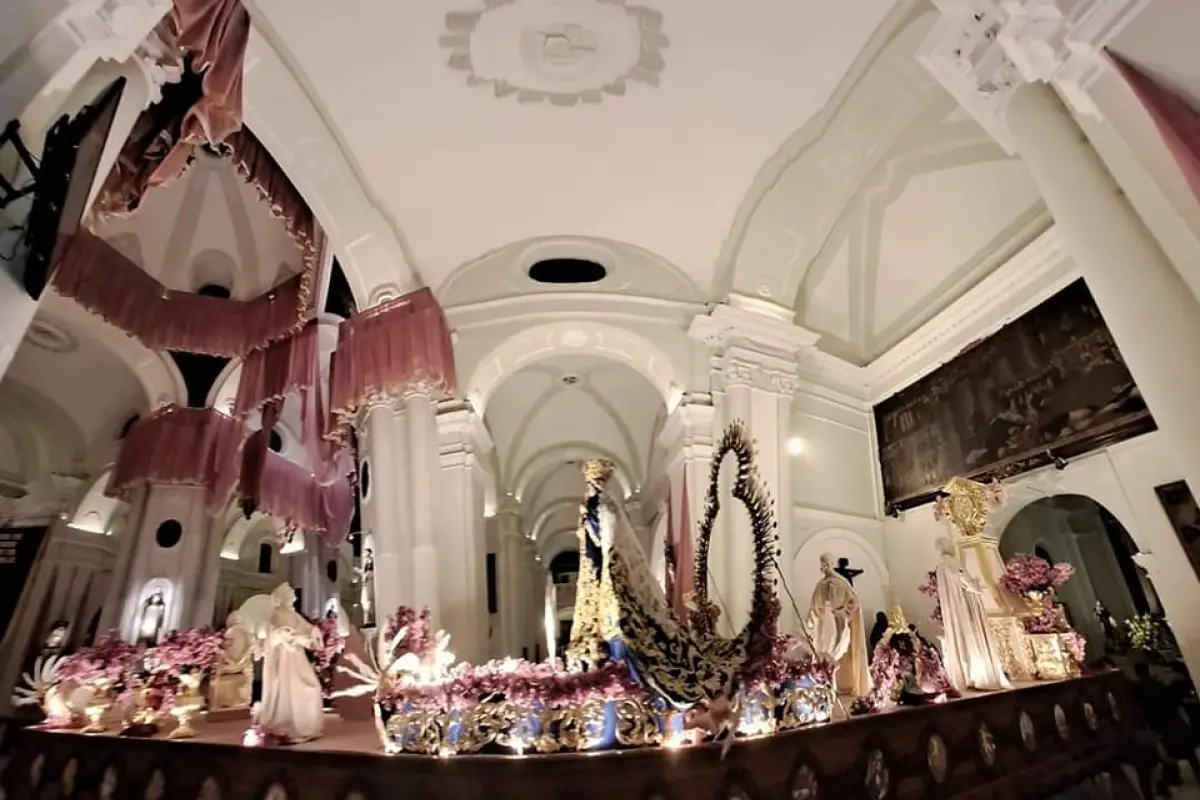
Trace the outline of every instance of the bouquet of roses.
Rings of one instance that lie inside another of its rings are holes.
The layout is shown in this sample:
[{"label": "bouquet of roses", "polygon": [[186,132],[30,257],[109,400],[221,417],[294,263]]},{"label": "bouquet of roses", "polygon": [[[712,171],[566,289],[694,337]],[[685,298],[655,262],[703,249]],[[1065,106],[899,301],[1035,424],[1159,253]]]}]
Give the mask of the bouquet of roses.
[{"label": "bouquet of roses", "polygon": [[63,659],[58,665],[57,676],[59,680],[73,680],[85,685],[106,684],[113,686],[123,683],[129,672],[138,661],[139,653],[137,648],[121,639],[114,630],[102,636],[93,645],[83,647]]},{"label": "bouquet of roses", "polygon": [[[418,612],[408,606],[400,606],[394,614],[389,616],[383,640],[393,646],[393,651],[385,656],[396,657],[409,653],[422,657],[426,655],[437,645],[430,621],[430,610],[425,608]],[[396,638],[403,630],[403,636]]]},{"label": "bouquet of roses", "polygon": [[1028,596],[1033,593],[1048,595],[1057,590],[1073,575],[1074,569],[1070,564],[1062,563],[1052,565],[1044,559],[1027,553],[1019,553],[1009,559],[999,580],[1000,585],[1012,593],[1023,596]]}]

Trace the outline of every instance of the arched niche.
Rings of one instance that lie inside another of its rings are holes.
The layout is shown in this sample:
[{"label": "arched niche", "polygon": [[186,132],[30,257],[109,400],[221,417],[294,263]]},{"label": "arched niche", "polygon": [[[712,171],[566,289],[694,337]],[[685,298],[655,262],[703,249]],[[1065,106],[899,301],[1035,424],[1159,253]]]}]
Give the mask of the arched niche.
[{"label": "arched niche", "polygon": [[1004,528],[992,530],[999,538],[1000,553],[1007,560],[1019,553],[1035,554],[1054,563],[1069,563],[1075,573],[1057,593],[1071,625],[1088,639],[1088,655],[1093,659],[1108,652],[1105,631],[1097,613],[1097,602],[1101,602],[1119,629],[1123,621],[1137,614],[1162,613],[1161,603],[1148,573],[1135,562],[1138,550],[1131,534],[1116,516],[1094,498],[1081,494],[1066,493],[1045,496],[1027,503],[1008,517]]},{"label": "arched niche", "polygon": [[882,557],[864,536],[844,528],[831,527],[817,531],[802,544],[792,561],[790,575],[791,590],[802,617],[808,613],[809,602],[814,588],[821,577],[820,560],[822,554],[828,553],[836,559],[847,559],[850,568],[863,571],[854,577],[852,584],[859,598],[865,625],[869,629],[877,611],[889,612],[890,606],[890,576]]}]

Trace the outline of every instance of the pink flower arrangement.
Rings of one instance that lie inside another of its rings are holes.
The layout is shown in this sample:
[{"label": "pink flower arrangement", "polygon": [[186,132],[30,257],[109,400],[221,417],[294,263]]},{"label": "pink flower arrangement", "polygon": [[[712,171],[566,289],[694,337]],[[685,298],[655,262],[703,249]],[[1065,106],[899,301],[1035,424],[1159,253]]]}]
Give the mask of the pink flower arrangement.
[{"label": "pink flower arrangement", "polygon": [[940,624],[944,623],[941,606],[936,571],[929,571],[924,582],[917,587],[920,594],[934,599],[934,609],[931,615],[931,619]]},{"label": "pink flower arrangement", "polygon": [[397,657],[409,653],[421,656],[427,655],[436,644],[430,620],[430,611],[427,607],[418,612],[408,606],[400,606],[394,614],[389,616],[385,630],[384,641],[390,644],[402,629],[407,629],[403,639],[397,643],[393,656]]},{"label": "pink flower arrangement", "polygon": [[60,680],[74,680],[84,685],[103,683],[114,685],[122,683],[139,659],[139,649],[123,640],[113,631],[102,636],[92,645],[81,648],[61,661],[57,673]]},{"label": "pink flower arrangement", "polygon": [[558,707],[577,704],[590,700],[618,697],[645,697],[645,693],[630,676],[623,663],[613,662],[596,669],[583,672],[567,672],[560,663],[532,663],[519,659],[506,658],[490,661],[482,665],[460,664],[451,669],[446,679],[438,683],[394,685],[380,692],[379,699],[384,708],[394,711],[408,707],[423,709],[462,709],[500,696],[511,702],[530,705],[539,702],[551,707]]},{"label": "pink flower arrangement", "polygon": [[876,647],[871,666],[872,689],[870,693],[855,700],[851,708],[853,714],[866,714],[880,711],[896,701],[904,690],[920,696],[956,695],[938,651],[929,643],[907,632],[897,632],[889,639]]},{"label": "pink flower arrangement", "polygon": [[206,673],[215,668],[220,662],[226,647],[226,633],[207,626],[171,631],[155,646],[149,649],[146,654],[146,662],[152,672],[164,671],[174,675],[195,671]]},{"label": "pink flower arrangement", "polygon": [[1024,596],[1033,593],[1049,594],[1059,589],[1073,575],[1074,569],[1070,564],[1062,563],[1052,565],[1046,560],[1027,553],[1019,553],[1009,559],[999,580],[1000,585],[1009,591]]}]

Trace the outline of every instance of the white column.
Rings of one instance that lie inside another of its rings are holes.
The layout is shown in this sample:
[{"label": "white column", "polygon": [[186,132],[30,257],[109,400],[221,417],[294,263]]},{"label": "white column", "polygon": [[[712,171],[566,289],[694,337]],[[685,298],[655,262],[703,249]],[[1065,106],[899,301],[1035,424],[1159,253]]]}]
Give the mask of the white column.
[{"label": "white column", "polygon": [[521,599],[520,588],[523,578],[523,563],[522,542],[524,538],[520,528],[521,521],[519,508],[510,498],[505,498],[497,514],[499,539],[498,576],[498,596],[502,653],[519,657],[521,645]]},{"label": "white column", "polygon": [[223,516],[208,519],[208,532],[207,541],[203,543],[204,549],[201,562],[203,566],[199,573],[199,583],[197,587],[197,597],[187,624],[193,626],[218,625],[224,622],[215,618],[218,588],[222,563],[221,554],[225,530]]},{"label": "white column", "polygon": [[[791,435],[792,397],[798,385],[797,366],[800,355],[815,346],[818,335],[790,323],[792,312],[761,301],[734,296],[730,300],[736,305],[718,305],[709,315],[695,318],[689,333],[707,344],[710,357],[710,379],[716,416],[721,428],[713,434],[717,440],[730,422],[741,418],[756,445],[755,463],[761,483],[774,500],[779,539],[781,580],[787,577],[781,565],[789,564],[795,550],[791,519],[792,502],[791,464],[786,445]],[[753,569],[753,545],[746,514],[730,513],[723,526],[725,544],[719,549],[715,540],[710,548],[710,569],[722,600],[727,607],[729,631],[738,629],[748,617]],[[780,621],[784,631],[794,631],[799,622],[787,603]]]},{"label": "white column", "polygon": [[437,502],[433,508],[439,555],[442,626],[452,635],[451,650],[462,660],[480,663],[488,657],[488,619],[486,593],[485,561],[487,546],[484,518],[484,501],[479,454],[490,450],[490,440],[482,423],[469,407],[460,405],[438,412],[440,472],[437,477]]},{"label": "white column", "polygon": [[380,631],[386,627],[386,620],[402,605],[415,607],[415,598],[411,568],[410,524],[408,507],[409,483],[403,471],[403,449],[407,438],[403,418],[391,401],[385,400],[369,406],[360,429],[360,441],[365,443],[369,482],[361,503],[365,537],[363,543],[374,542],[375,619]]},{"label": "white column", "polygon": [[439,557],[434,525],[433,505],[442,500],[433,496],[433,477],[439,469],[438,452],[438,434],[433,401],[429,394],[423,391],[409,391],[404,399],[408,449],[402,474],[410,483],[409,507],[413,546],[410,568],[416,601],[420,607],[429,607],[435,626],[444,626],[439,591]]},{"label": "white column", "polygon": [[[119,583],[114,579],[122,598],[119,625],[120,634],[129,641],[136,640],[144,602],[156,592],[161,592],[165,605],[162,632],[190,625],[194,618],[212,614],[212,605],[201,609],[199,602],[203,594],[203,574],[195,565],[203,564],[211,521],[205,510],[205,489],[201,487],[152,486],[147,489],[140,515],[126,533],[134,539],[125,580]],[[171,520],[178,522],[182,529],[179,541],[166,548],[158,542],[158,532],[161,526]]]},{"label": "white column", "polygon": [[1046,85],[1027,85],[1019,88],[1008,107],[1007,122],[1015,143],[1062,232],[1133,377],[1144,396],[1156,422],[1174,448],[1180,471],[1194,492],[1200,492],[1200,416],[1193,400],[1200,395],[1200,360],[1178,356],[1200,347],[1200,307],[1184,282],[1135,213],[1054,92]]}]

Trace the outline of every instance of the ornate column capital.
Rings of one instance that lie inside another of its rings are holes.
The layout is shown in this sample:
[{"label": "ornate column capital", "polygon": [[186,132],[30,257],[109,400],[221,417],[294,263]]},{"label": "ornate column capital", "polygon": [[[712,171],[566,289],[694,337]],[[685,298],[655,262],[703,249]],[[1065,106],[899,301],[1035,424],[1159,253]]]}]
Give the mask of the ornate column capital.
[{"label": "ornate column capital", "polygon": [[922,47],[917,59],[1006,150],[1014,153],[1014,144],[1004,118],[1013,93],[1024,83],[1043,82],[1053,84],[1079,113],[1096,117],[1102,116],[1087,90],[1105,65],[1103,50],[1107,45],[1151,0],[934,0],[941,17]]},{"label": "ornate column capital", "polygon": [[709,351],[713,391],[721,391],[731,386],[742,385],[780,394],[793,394],[798,387],[797,366],[800,356],[814,347],[820,335],[790,322],[790,311],[765,301],[733,296],[730,304],[717,305],[706,315],[695,318],[689,329],[689,336],[704,342]]},{"label": "ornate column capital", "polygon": [[451,400],[440,403],[437,409],[436,419],[439,436],[439,455],[443,468],[472,463],[481,455],[491,452],[494,446],[487,428],[468,402],[464,400]]}]

